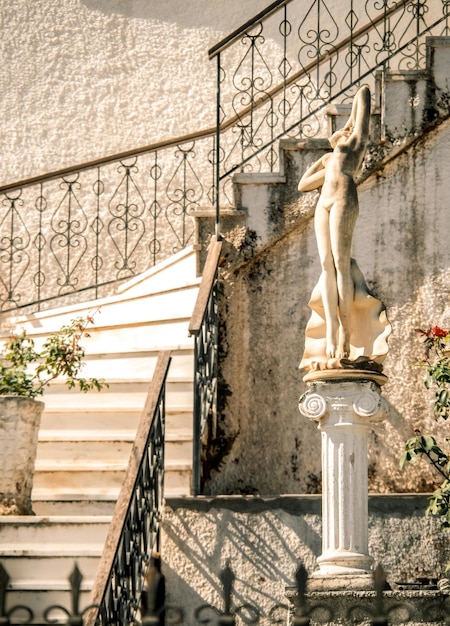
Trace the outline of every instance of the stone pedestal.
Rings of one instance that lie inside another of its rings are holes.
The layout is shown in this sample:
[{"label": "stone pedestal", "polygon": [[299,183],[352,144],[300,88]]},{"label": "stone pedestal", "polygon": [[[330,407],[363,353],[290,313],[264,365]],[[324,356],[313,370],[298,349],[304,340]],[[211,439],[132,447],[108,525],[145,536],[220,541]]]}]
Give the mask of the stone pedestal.
[{"label": "stone pedestal", "polygon": [[372,425],[383,420],[388,410],[386,401],[381,397],[379,384],[367,377],[363,379],[317,381],[309,384],[309,390],[300,398],[299,411],[308,418],[317,422],[322,434],[322,517],[323,523],[322,554],[317,560],[319,567],[310,580],[310,589],[372,589],[372,568],[373,560],[368,553],[368,503],[367,448],[368,434]]}]

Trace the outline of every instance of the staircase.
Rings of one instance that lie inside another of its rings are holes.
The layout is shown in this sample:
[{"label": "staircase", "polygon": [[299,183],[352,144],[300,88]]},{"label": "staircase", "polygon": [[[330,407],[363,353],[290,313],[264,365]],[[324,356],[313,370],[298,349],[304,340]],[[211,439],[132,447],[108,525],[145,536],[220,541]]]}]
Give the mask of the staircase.
[{"label": "staircase", "polygon": [[[204,515],[208,502],[186,498],[177,504],[176,498],[190,494],[192,453],[193,343],[188,336],[188,326],[199,287],[196,247],[192,246],[122,286],[114,296],[17,319],[12,326],[24,326],[37,344],[72,318],[94,314],[95,325],[84,344],[87,352],[85,374],[105,379],[109,386],[100,393],[79,394],[56,382],[44,396],[46,406],[41,425],[33,494],[34,517],[0,518],[0,559],[11,577],[8,606],[20,604],[31,606],[36,613],[55,603],[70,607],[67,578],[75,561],[83,574],[82,601],[86,605],[134,438],[136,429],[159,350],[171,349],[172,359],[167,386],[165,495],[175,512],[166,511],[164,554],[170,600],[185,597],[187,607],[211,596],[225,545],[224,534],[230,532],[230,552],[237,552],[238,541],[248,549],[248,562],[259,566],[259,555],[276,542],[257,536],[264,523],[264,503],[256,502],[257,519],[242,523],[240,509],[247,500],[232,503],[238,514],[213,502],[213,514]],[[245,229],[252,231],[259,245],[269,248],[275,239],[309,221],[312,207],[298,207],[298,175],[317,152],[328,148],[328,142],[318,136],[307,141],[295,138],[281,139],[279,171],[235,174],[233,180],[236,189],[237,207],[222,222],[246,220]],[[392,160],[397,146],[404,150],[419,134],[428,74],[406,71],[384,76],[383,109],[375,111],[376,138],[388,143]],[[277,571],[262,567],[245,580],[246,573],[240,573],[243,597],[249,594],[247,579],[270,599],[284,600],[284,582],[291,579],[293,552],[286,539],[292,529],[284,528],[279,533],[282,545],[270,551],[269,565],[280,562]],[[434,86],[447,93],[447,41],[439,41],[432,50]],[[313,541],[300,523],[293,536],[301,544],[295,551],[295,560],[309,554]],[[345,105],[328,107],[330,126],[340,126],[349,113]],[[199,507],[199,516],[188,518],[184,507]],[[214,516],[218,517],[217,528],[207,528]],[[236,472],[243,475],[246,470],[236,464]],[[303,523],[303,509],[295,516]],[[221,526],[222,518],[232,531]],[[212,217],[203,207],[204,217]],[[242,410],[243,422],[248,413]]]},{"label": "staircase", "polygon": [[86,351],[84,375],[103,378],[110,387],[84,394],[69,389],[62,383],[54,382],[44,395],[45,409],[41,420],[33,493],[34,517],[0,517],[0,558],[11,579],[9,605],[26,604],[38,614],[42,608],[55,603],[69,606],[69,601],[60,594],[69,588],[67,578],[76,561],[84,577],[83,592],[86,597],[91,587],[128,461],[136,430],[159,350],[172,350],[172,361],[166,388],[165,496],[186,495],[190,493],[192,460],[193,346],[188,334],[188,326],[198,291],[197,252],[193,245],[144,274],[122,286],[118,294],[102,300],[36,314],[17,321],[35,340],[37,346],[48,335],[73,318],[94,314],[94,325],[82,344]]}]

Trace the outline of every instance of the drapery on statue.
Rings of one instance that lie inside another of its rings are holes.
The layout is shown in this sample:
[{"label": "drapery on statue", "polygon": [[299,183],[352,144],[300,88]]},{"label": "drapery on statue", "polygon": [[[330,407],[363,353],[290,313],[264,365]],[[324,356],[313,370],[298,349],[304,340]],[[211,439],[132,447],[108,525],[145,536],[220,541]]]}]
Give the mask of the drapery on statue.
[{"label": "drapery on statue", "polygon": [[387,353],[386,339],[391,330],[382,303],[370,294],[355,260],[351,258],[352,237],[359,210],[357,191],[354,179],[362,165],[369,137],[370,106],[371,98],[369,88],[363,85],[356,94],[349,119],[343,128],[335,132],[329,140],[333,151],[324,155],[305,172],[299,183],[298,191],[305,192],[321,188],[320,194],[315,211],[314,225],[322,272],[319,281],[314,290],[309,304],[313,312],[306,329],[305,352],[299,368],[314,370],[321,369],[350,368],[381,370],[381,364]]}]

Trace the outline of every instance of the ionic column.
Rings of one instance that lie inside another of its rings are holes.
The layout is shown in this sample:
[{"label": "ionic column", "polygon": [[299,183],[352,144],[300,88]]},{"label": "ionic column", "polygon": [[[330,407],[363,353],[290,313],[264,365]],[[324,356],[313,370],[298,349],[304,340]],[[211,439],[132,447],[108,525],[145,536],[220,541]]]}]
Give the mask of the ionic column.
[{"label": "ionic column", "polygon": [[317,423],[322,435],[322,519],[323,523],[322,554],[317,560],[320,569],[312,575],[322,588],[367,588],[372,586],[371,571],[373,560],[368,551],[368,481],[367,468],[368,435],[372,425],[383,420],[388,410],[386,401],[381,397],[378,383],[366,380],[341,381],[308,383],[310,388],[300,399],[299,407],[302,414]]}]

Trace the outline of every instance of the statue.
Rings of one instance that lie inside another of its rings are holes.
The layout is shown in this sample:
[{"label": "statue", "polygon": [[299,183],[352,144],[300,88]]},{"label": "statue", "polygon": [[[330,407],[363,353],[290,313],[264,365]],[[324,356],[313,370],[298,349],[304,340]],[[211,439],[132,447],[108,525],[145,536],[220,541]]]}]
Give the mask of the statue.
[{"label": "statue", "polygon": [[359,211],[358,195],[354,178],[361,168],[369,138],[370,105],[371,99],[369,88],[362,86],[354,97],[351,114],[344,128],[335,132],[329,140],[333,151],[324,155],[305,172],[299,183],[298,191],[305,192],[321,188],[320,194],[315,211],[314,224],[322,272],[309,304],[313,313],[306,330],[305,351],[300,367],[311,370],[344,368],[373,369],[381,372],[381,364],[387,352],[386,339],[391,330],[382,303],[370,294],[361,272],[351,254],[352,237]]}]

